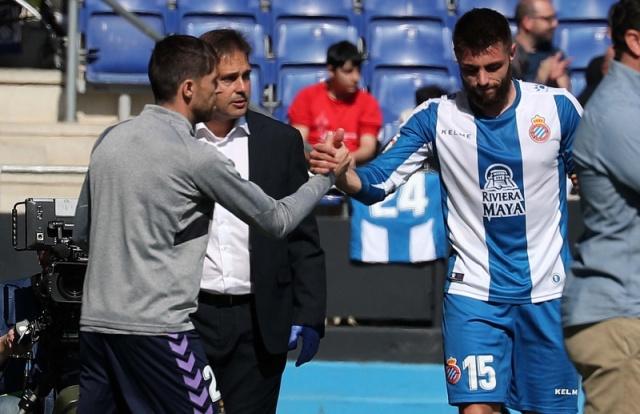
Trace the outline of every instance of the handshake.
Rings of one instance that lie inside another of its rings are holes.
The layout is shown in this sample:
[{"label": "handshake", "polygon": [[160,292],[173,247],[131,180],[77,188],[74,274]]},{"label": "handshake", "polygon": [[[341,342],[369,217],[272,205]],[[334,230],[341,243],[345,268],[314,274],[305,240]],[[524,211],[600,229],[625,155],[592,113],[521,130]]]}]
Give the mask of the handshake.
[{"label": "handshake", "polygon": [[316,174],[334,174],[336,178],[336,186],[348,193],[353,193],[359,191],[359,180],[353,170],[355,162],[344,143],[344,129],[338,129],[334,132],[328,132],[324,141],[315,145],[309,156],[310,170]]}]

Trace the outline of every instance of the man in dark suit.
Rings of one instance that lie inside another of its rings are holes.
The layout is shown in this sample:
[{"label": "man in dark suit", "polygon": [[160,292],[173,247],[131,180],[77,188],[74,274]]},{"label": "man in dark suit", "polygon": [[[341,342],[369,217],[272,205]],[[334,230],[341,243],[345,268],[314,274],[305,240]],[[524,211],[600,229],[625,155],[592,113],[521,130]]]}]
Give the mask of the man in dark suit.
[{"label": "man in dark suit", "polygon": [[[295,348],[300,337],[303,345],[296,365],[307,362],[315,355],[320,338],[323,334],[326,309],[326,282],[324,254],[320,247],[315,217],[307,217],[287,239],[275,240],[249,228],[220,206],[215,206],[203,272],[198,311],[192,315],[193,322],[203,339],[205,350],[219,387],[227,414],[275,413],[282,375],[285,366],[287,350]],[[268,194],[277,198],[289,195],[308,178],[301,136],[294,128],[249,109],[251,67],[248,60],[251,48],[241,34],[228,28],[205,33],[202,38],[219,54],[217,98],[216,108],[210,121],[197,127],[196,137],[216,147],[231,159],[242,176],[255,182]]]}]

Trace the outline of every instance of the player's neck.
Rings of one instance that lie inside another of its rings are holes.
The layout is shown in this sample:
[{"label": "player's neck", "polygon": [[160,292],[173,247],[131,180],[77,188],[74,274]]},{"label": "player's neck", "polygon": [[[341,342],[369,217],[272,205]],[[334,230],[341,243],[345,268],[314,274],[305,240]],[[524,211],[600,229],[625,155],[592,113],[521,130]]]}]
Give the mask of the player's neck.
[{"label": "player's neck", "polygon": [[497,103],[494,105],[475,108],[485,117],[493,118],[497,117],[506,111],[514,102],[517,94],[513,79],[511,80],[508,94],[506,99],[502,102]]},{"label": "player's neck", "polygon": [[638,72],[640,72],[640,57],[636,57],[626,52],[621,55],[619,62],[628,67]]},{"label": "player's neck", "polygon": [[192,126],[195,124],[195,116],[194,114],[185,103],[177,98],[170,101],[159,103],[159,105],[166,109],[176,112],[182,115],[188,119]]},{"label": "player's neck", "polygon": [[330,82],[328,82],[327,85],[327,92],[330,98],[336,100],[348,102],[353,100],[356,94],[348,92],[342,93],[341,93],[335,90]]}]

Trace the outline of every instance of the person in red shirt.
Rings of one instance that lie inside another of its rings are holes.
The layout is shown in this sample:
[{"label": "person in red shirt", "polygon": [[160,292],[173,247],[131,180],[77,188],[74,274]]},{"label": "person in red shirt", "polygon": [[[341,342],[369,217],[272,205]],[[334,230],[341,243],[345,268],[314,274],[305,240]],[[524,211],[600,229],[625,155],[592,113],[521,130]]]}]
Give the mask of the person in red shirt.
[{"label": "person in red shirt", "polygon": [[360,68],[363,58],[355,45],[347,41],[341,41],[330,46],[327,52],[328,80],[306,87],[297,95],[289,109],[288,114],[290,123],[299,130],[308,147],[324,140],[325,133],[342,127],[345,131],[344,142],[358,165],[364,163],[376,156],[377,136],[382,123],[382,115],[378,104],[374,97],[359,87],[361,73]]}]

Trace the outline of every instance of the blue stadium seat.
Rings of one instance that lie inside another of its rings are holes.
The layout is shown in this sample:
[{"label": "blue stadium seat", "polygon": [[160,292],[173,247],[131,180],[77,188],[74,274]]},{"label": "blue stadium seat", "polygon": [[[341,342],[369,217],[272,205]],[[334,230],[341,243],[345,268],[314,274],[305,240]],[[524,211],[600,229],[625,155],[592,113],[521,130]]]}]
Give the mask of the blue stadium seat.
[{"label": "blue stadium seat", "polygon": [[294,66],[281,69],[278,78],[278,83],[276,91],[276,99],[280,104],[274,112],[274,116],[283,122],[287,122],[287,113],[291,104],[302,88],[319,82],[327,78],[327,71],[326,66],[318,66],[311,65],[307,66]]},{"label": "blue stadium seat", "polygon": [[288,18],[277,21],[274,36],[274,50],[278,68],[284,65],[303,63],[325,64],[327,50],[330,45],[339,41],[348,40],[357,45],[358,40],[357,29],[344,21],[337,19],[310,19]]},{"label": "blue stadium seat", "polygon": [[382,109],[384,122],[389,123],[396,121],[404,110],[415,107],[415,90],[423,86],[432,85],[437,85],[448,91],[454,91],[457,87],[457,81],[449,72],[446,68],[406,67],[390,67],[376,69],[373,74],[371,87],[371,91],[378,101]]},{"label": "blue stadium seat", "polygon": [[354,4],[352,0],[271,0],[271,12],[273,28],[278,20],[289,17],[308,18],[322,18],[341,19],[346,21],[350,25],[359,28],[361,19],[359,14],[354,9]]},{"label": "blue stadium seat", "polygon": [[252,71],[250,76],[251,86],[251,92],[250,101],[259,106],[262,102],[262,95],[264,90],[268,83],[269,82],[265,82],[262,72],[258,66],[252,66]]},{"label": "blue stadium seat", "polygon": [[374,19],[394,17],[399,18],[406,18],[425,17],[445,19],[447,15],[446,1],[434,0],[427,1],[423,0],[398,0],[394,1],[384,0],[366,0],[364,3],[364,15],[365,21],[369,22]]},{"label": "blue stadium seat", "polygon": [[571,68],[586,68],[589,62],[593,57],[604,54],[611,42],[608,36],[608,30],[606,22],[594,22],[590,23],[576,22],[562,22],[556,30],[555,37],[555,43],[571,60]]},{"label": "blue stadium seat", "polygon": [[276,64],[278,76],[277,100],[281,103],[275,112],[277,118],[284,121],[288,107],[300,88],[326,77],[326,55],[329,45],[345,39],[357,44],[357,29],[341,20],[309,19],[284,19],[277,23],[278,36],[275,46]]},{"label": "blue stadium seat", "polygon": [[298,66],[286,67],[280,70],[278,80],[276,98],[280,104],[274,112],[275,117],[281,121],[286,122],[288,109],[299,91],[305,87],[319,82],[327,78],[327,73],[326,66],[306,65],[308,66]]},{"label": "blue stadium seat", "polygon": [[[261,11],[259,0],[176,0],[175,17],[175,31],[178,33],[184,33],[191,34],[203,31],[198,29],[198,25],[208,21],[215,22],[224,22],[228,24],[234,24],[243,26],[249,23],[254,25],[258,24],[264,27],[267,26],[268,21],[267,14]],[[261,30],[264,32],[269,29]]]},{"label": "blue stadium seat", "polygon": [[449,29],[442,26],[439,22],[430,20],[406,19],[401,21],[387,20],[375,20],[371,22],[369,27],[368,58],[372,68],[382,65],[423,65],[441,67],[447,67],[453,58],[451,50],[451,38]]},{"label": "blue stadium seat", "polygon": [[610,8],[617,0],[555,0],[554,3],[559,20],[597,20],[606,21],[608,16],[608,12]]},{"label": "blue stadium seat", "polygon": [[243,34],[251,46],[252,52],[249,59],[252,66],[252,91],[251,102],[258,104],[262,101],[262,92],[266,85],[274,81],[273,76],[272,62],[267,56],[266,44],[267,36],[264,24],[267,20],[260,8],[259,0],[247,0],[243,1],[231,0],[226,1],[212,0],[205,1],[199,0],[178,0],[175,12],[177,33],[199,36],[208,31],[223,28],[235,29]]},{"label": "blue stadium seat", "polygon": [[501,13],[511,21],[515,19],[515,11],[518,1],[519,0],[457,0],[457,14],[461,15],[474,8],[488,8],[493,9]]},{"label": "blue stadium seat", "polygon": [[580,21],[573,22],[563,21],[556,30],[554,42],[571,59],[570,68],[570,74],[572,81],[572,94],[577,95],[581,92],[585,85],[584,74],[591,59],[597,56],[605,54],[607,48],[610,44],[607,25],[604,21],[599,22],[595,21],[590,22]]},{"label": "blue stadium seat", "polygon": [[555,0],[554,2],[559,20],[559,24],[554,37],[554,43],[571,59],[570,70],[572,85],[572,93],[577,96],[583,89],[586,84],[585,79],[585,71],[591,59],[604,54],[611,42],[608,33],[607,21],[609,9],[616,0]]},{"label": "blue stadium seat", "polygon": [[373,73],[379,66],[431,66],[439,69],[450,68],[453,64],[453,56],[451,50],[451,34],[448,24],[446,1],[432,1],[404,0],[391,2],[383,0],[369,0],[364,3],[364,19],[366,23],[366,42],[368,57],[364,73],[367,82],[371,87],[373,80]]},{"label": "blue stadium seat", "polygon": [[370,38],[368,61],[365,66],[365,72],[372,92],[381,105],[385,122],[393,122],[403,110],[414,106],[414,93],[416,88],[429,84],[437,84],[448,90],[454,89],[456,83],[453,68],[454,64],[451,48],[450,31],[437,20],[421,19],[409,19],[397,20],[377,19],[370,22],[369,33]]},{"label": "blue stadium seat", "polygon": [[175,32],[197,36],[209,30],[226,27],[235,29],[243,32],[253,46],[255,57],[265,57],[264,37],[269,31],[267,14],[261,11],[259,0],[227,0],[223,1],[217,0],[177,0],[175,12]]},{"label": "blue stadium seat", "polygon": [[355,44],[358,44],[359,32],[359,18],[354,12],[352,0],[272,0],[271,5],[273,48],[278,70],[284,65],[295,64],[324,64],[326,60],[326,50],[332,44],[342,40],[348,40]]},{"label": "blue stadium seat", "polygon": [[571,86],[572,94],[577,97],[583,90],[586,86],[586,72],[583,70],[573,70],[570,72]]},{"label": "blue stadium seat", "polygon": [[[152,39],[118,15],[107,5],[99,0],[87,0],[81,13],[85,47],[88,51],[86,77],[88,82],[97,84],[140,85],[148,84],[147,68],[150,55],[155,43]],[[121,5],[128,10],[135,13],[139,18],[160,35],[165,35],[170,22],[166,0],[122,0]]]},{"label": "blue stadium seat", "polygon": [[273,30],[273,48],[276,61],[277,78],[276,99],[280,104],[273,113],[279,119],[285,121],[288,108],[300,89],[326,78],[326,56],[328,47],[336,42],[347,40],[355,44],[359,44],[358,22],[354,14],[351,0],[329,0],[325,1],[309,0],[290,1],[286,0],[273,0],[271,5]]}]

